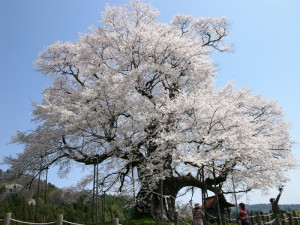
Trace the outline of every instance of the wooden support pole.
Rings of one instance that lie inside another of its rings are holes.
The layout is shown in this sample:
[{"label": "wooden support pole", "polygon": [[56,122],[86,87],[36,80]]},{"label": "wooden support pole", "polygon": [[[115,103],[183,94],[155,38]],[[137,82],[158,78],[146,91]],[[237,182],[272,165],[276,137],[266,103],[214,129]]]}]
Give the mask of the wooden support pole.
[{"label": "wooden support pole", "polygon": [[288,213],[288,219],[289,217],[288,221],[289,219],[289,225],[294,225],[293,220],[293,218],[292,213]]},{"label": "wooden support pole", "polygon": [[258,211],[256,214],[256,222],[257,224],[261,224],[262,220],[261,219],[260,213]]},{"label": "wooden support pole", "polygon": [[174,220],[174,225],[178,225],[179,223],[178,219],[179,215],[178,217],[178,211],[175,211]]},{"label": "wooden support pole", "polygon": [[266,216],[263,215],[263,213],[260,213],[261,219],[262,224],[263,223],[268,222],[266,220]]},{"label": "wooden support pole", "polygon": [[4,216],[4,225],[10,225],[11,213],[6,213]]},{"label": "wooden support pole", "polygon": [[57,218],[57,225],[63,225],[63,214],[59,214]]},{"label": "wooden support pole", "polygon": [[[276,214],[270,213],[265,216],[266,220],[266,222],[270,222],[275,218],[276,219]],[[275,222],[276,225],[276,220]]]},{"label": "wooden support pole", "polygon": [[288,223],[286,223],[286,215],[284,213],[283,216],[281,223],[283,225],[288,225]]},{"label": "wooden support pole", "polygon": [[254,218],[252,214],[250,214],[250,224],[255,224]]},{"label": "wooden support pole", "polygon": [[[292,214],[294,218],[294,225],[300,225],[299,220],[299,218],[298,220],[299,216],[297,216],[295,211],[292,211]],[[297,219],[297,217],[298,217],[298,218]]]},{"label": "wooden support pole", "polygon": [[114,218],[113,223],[113,225],[119,225],[119,219],[118,218]]},{"label": "wooden support pole", "polygon": [[277,225],[281,225],[281,223],[280,219],[279,214],[275,214],[275,224]]},{"label": "wooden support pole", "polygon": [[227,225],[226,221],[226,217],[225,214],[221,214],[221,220],[223,225]]}]

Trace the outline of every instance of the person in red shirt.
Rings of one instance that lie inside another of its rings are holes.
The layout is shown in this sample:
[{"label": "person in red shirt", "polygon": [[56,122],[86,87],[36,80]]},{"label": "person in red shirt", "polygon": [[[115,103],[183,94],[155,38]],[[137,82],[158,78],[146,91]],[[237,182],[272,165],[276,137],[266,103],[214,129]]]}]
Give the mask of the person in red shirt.
[{"label": "person in red shirt", "polygon": [[250,225],[249,218],[247,216],[246,208],[244,203],[240,203],[239,206],[240,210],[238,220],[240,225]]}]

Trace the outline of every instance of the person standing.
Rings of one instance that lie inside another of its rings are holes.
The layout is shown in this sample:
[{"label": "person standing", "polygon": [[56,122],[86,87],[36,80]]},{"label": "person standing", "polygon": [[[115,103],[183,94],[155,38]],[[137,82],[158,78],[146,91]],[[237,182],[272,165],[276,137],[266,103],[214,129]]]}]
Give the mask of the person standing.
[{"label": "person standing", "polygon": [[246,208],[244,203],[240,203],[239,206],[240,210],[238,218],[238,221],[240,225],[250,225],[249,218],[247,216]]},{"label": "person standing", "polygon": [[283,189],[281,186],[278,190],[279,190],[279,194],[277,196],[275,200],[275,198],[271,198],[270,200],[272,207],[272,211],[274,215],[275,220],[277,225],[281,225],[281,221],[280,219],[281,215],[281,211],[278,204],[280,197],[282,193]]},{"label": "person standing", "polygon": [[193,225],[203,225],[203,218],[204,214],[202,208],[199,204],[200,203],[196,203],[194,206],[193,211],[192,209],[193,219]]},{"label": "person standing", "polygon": [[276,214],[279,215],[281,214],[281,211],[278,204],[279,200],[283,190],[282,188],[277,189],[279,190],[279,194],[277,196],[275,200],[275,198],[271,198],[270,201],[270,202],[272,206],[272,211],[275,216]]}]

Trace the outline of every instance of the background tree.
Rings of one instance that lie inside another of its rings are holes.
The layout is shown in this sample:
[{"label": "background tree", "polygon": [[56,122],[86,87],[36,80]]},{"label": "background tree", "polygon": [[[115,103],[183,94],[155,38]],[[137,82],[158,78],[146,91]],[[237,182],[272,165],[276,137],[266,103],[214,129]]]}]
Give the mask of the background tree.
[{"label": "background tree", "polygon": [[[39,201],[41,201],[36,209],[36,203],[33,198],[28,196],[26,189],[19,188],[18,190],[11,189],[10,184],[6,181],[1,189],[0,196],[0,218],[3,218],[5,213],[13,213],[13,218],[30,222],[36,221],[37,222],[48,222],[57,220],[57,214],[64,214],[65,219],[79,223],[87,223],[85,224],[93,223],[93,208],[91,191],[84,191],[80,190],[78,191],[71,189],[60,189],[49,183],[48,195],[49,200],[45,203],[48,205],[44,209],[44,204],[42,196],[40,196]],[[106,207],[102,209],[103,205],[99,202],[98,206],[99,216],[100,221],[112,221],[116,215],[123,220],[129,219],[132,215],[133,210],[132,197],[125,195],[121,196],[111,195],[106,195]],[[29,175],[24,175],[9,181],[23,187],[27,184],[30,177]],[[33,193],[37,193],[37,185],[31,185],[31,190]],[[102,220],[102,213],[105,212],[105,220]],[[10,176],[10,174],[4,173],[5,176]],[[36,179],[32,182],[38,182]],[[9,188],[5,188],[6,184]],[[100,195],[98,199],[102,199]]]},{"label": "background tree", "polygon": [[[219,90],[214,86],[215,68],[208,56],[211,51],[229,51],[230,47],[223,42],[228,33],[228,23],[226,18],[194,18],[190,16],[176,15],[169,25],[156,22],[159,12],[148,4],[134,1],[127,6],[121,7],[107,6],[102,18],[103,26],[91,28],[90,33],[82,34],[77,42],[58,42],[45,49],[39,56],[35,64],[38,70],[51,78],[53,82],[51,86],[45,89],[42,103],[36,103],[33,112],[37,125],[34,131],[20,132],[13,138],[14,142],[24,145],[24,152],[16,158],[6,158],[6,162],[11,165],[16,173],[31,172],[37,174],[53,165],[60,166],[60,175],[67,174],[72,168],[72,161],[88,165],[98,163],[101,169],[100,182],[105,191],[123,190],[129,187],[133,175],[138,182],[139,187],[136,204],[136,215],[160,216],[160,183],[163,179],[163,193],[171,197],[164,200],[163,210],[166,217],[173,218],[169,212],[175,207],[175,199],[180,189],[189,186],[197,187],[217,193],[231,192],[229,174],[236,182],[238,191],[248,191],[254,188],[264,190],[287,181],[286,171],[296,165],[291,151],[293,143],[290,139],[288,131],[289,125],[285,122],[282,111],[276,103],[252,94],[246,89],[235,90],[231,83]],[[92,181],[91,175],[84,181]]]}]

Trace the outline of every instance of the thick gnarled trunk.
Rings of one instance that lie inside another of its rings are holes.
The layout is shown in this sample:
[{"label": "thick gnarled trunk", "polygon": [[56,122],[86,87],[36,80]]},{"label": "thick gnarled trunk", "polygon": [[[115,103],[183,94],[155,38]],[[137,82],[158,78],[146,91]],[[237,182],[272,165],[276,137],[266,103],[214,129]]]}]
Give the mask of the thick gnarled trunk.
[{"label": "thick gnarled trunk", "polygon": [[162,192],[161,189],[161,183],[159,184],[157,189],[150,191],[145,191],[141,190],[137,196],[137,202],[135,208],[135,217],[149,217],[161,220],[162,219],[165,221],[174,220],[175,204],[176,195],[180,189],[178,190],[175,185],[171,185],[168,179],[162,182]]},{"label": "thick gnarled trunk", "polygon": [[176,197],[178,193],[181,189],[185,187],[192,186],[205,190],[206,189],[211,191],[215,191],[213,186],[208,182],[203,182],[197,179],[190,175],[178,177],[169,177],[164,180],[162,184],[163,190],[163,201],[161,201],[161,184],[157,184],[157,189],[150,191],[142,188],[139,192],[137,196],[137,200],[135,208],[135,217],[149,217],[159,219],[163,218],[163,220],[169,220],[173,221],[175,212],[175,203]]}]

